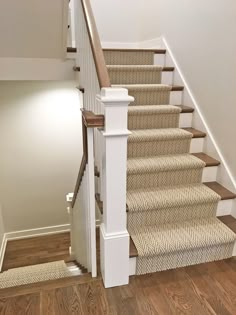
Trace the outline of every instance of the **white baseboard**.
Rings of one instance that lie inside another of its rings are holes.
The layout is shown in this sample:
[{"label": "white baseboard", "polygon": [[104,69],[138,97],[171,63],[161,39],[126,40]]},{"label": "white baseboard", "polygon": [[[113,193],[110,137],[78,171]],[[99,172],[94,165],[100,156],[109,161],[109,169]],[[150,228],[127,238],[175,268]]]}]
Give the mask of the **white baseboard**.
[{"label": "white baseboard", "polygon": [[4,234],[0,250],[0,271],[1,273],[4,257],[6,249],[7,241],[6,234]]},{"label": "white baseboard", "polygon": [[17,231],[6,233],[5,234],[7,241],[9,240],[13,240],[27,238],[41,236],[45,235],[56,234],[70,231],[70,224],[63,224],[65,225],[52,226],[34,229],[27,230]]}]

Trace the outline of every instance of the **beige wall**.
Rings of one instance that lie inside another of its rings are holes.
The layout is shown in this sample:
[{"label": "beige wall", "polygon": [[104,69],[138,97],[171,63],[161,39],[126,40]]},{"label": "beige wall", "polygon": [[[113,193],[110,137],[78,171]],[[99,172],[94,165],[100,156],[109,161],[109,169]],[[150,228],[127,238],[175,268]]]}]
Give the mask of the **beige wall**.
[{"label": "beige wall", "polygon": [[0,57],[45,58],[61,58],[63,55],[65,47],[63,40],[63,28],[67,29],[67,22],[63,20],[64,3],[68,4],[68,0],[58,0],[54,1],[42,0],[2,0],[0,3],[0,41],[1,45],[0,52]]},{"label": "beige wall", "polygon": [[65,196],[68,192],[73,191],[82,155],[81,123],[78,92],[75,88],[76,82],[38,82],[17,81],[5,82],[1,81],[0,86],[0,191],[0,201],[2,208],[5,227],[6,232],[66,224],[68,220],[66,209]]}]

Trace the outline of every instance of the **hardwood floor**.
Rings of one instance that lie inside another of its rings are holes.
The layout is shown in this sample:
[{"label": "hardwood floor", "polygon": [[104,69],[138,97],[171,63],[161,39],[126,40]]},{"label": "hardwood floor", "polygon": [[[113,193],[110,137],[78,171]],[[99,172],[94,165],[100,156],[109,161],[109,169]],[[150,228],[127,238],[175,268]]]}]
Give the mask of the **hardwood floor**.
[{"label": "hardwood floor", "polygon": [[62,260],[66,261],[70,259],[69,251],[70,241],[70,236],[69,232],[57,234],[24,239],[8,241],[4,259],[3,266],[3,271],[14,268],[32,265]]},{"label": "hardwood floor", "polygon": [[130,278],[130,285],[108,289],[104,289],[101,278],[95,280],[86,275],[78,278],[78,283],[73,279],[68,282],[57,281],[55,283],[36,285],[31,289],[27,288],[0,290],[0,315],[70,315],[74,314],[83,315],[152,315],[175,315],[179,314],[194,315],[236,315],[236,258],[223,261],[210,263],[163,272],[141,276],[134,276]]}]

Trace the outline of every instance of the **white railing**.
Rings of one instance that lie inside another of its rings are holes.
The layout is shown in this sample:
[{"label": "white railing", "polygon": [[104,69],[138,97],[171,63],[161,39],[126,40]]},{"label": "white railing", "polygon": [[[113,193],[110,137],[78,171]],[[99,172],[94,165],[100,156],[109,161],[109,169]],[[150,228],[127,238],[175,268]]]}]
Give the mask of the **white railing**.
[{"label": "white railing", "polygon": [[[98,33],[89,0],[74,0],[75,8],[77,58],[76,65],[80,68],[79,79],[79,86],[84,89],[83,100],[83,107],[85,111],[93,112],[94,119],[90,126],[101,127],[94,130],[94,138],[92,129],[87,128],[88,160],[84,159],[86,168],[80,183],[77,187],[79,187],[78,194],[74,194],[74,207],[70,210],[71,214],[72,240],[72,251],[78,260],[84,264],[89,270],[95,270],[96,260],[94,253],[96,249],[95,230],[95,213],[94,168],[96,164],[100,174],[96,192],[100,193],[103,204],[103,214],[100,229],[100,252],[101,270],[105,287],[109,287],[127,284],[129,280],[129,236],[126,226],[126,172],[127,150],[127,138],[129,134],[127,127],[127,119],[128,105],[134,99],[128,95],[128,90],[121,88],[112,88],[110,82]],[[105,123],[101,125],[101,117],[105,118]],[[100,118],[100,123],[96,124],[96,117]],[[80,245],[86,237],[85,245]]]}]

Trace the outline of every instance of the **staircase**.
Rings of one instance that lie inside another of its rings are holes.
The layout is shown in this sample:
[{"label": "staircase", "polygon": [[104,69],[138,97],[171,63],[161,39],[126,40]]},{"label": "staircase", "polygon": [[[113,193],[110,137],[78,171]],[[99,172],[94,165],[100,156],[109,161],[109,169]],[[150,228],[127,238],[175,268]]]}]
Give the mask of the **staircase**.
[{"label": "staircase", "polygon": [[[220,184],[215,183],[217,168],[220,162],[202,152],[203,145],[202,141],[207,135],[203,132],[194,129],[186,116],[193,113],[194,109],[180,104],[181,94],[185,87],[166,84],[167,79],[166,72],[173,73],[175,68],[161,65],[154,65],[154,55],[165,54],[164,50],[117,50],[104,50],[106,63],[111,81],[112,87],[128,89],[130,95],[136,100],[130,104],[128,111],[128,128],[132,133],[128,139],[127,166],[127,223],[132,245],[132,251],[137,250],[136,267],[131,273],[143,274],[228,258],[232,256],[236,238],[236,234],[218,219],[216,215],[226,191]],[[235,194],[231,194],[229,198],[235,198]]]}]

